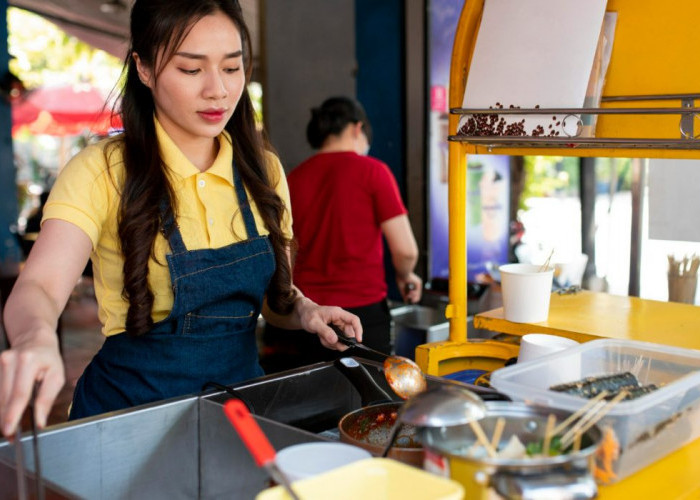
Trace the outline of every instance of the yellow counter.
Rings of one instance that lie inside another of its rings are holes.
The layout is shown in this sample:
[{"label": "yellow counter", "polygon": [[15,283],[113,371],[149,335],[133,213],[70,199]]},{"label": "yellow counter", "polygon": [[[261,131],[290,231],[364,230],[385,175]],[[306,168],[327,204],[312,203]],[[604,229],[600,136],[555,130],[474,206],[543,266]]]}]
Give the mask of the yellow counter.
[{"label": "yellow counter", "polygon": [[[541,323],[513,323],[504,319],[503,307],[475,315],[474,326],[480,329],[519,335],[536,332],[560,335],[583,342],[599,338],[610,338],[636,340],[694,349],[700,349],[700,307],[684,304],[651,300],[584,291],[573,295],[552,294],[548,320]],[[600,488],[600,499],[700,499],[700,439],[693,442],[616,484]]]},{"label": "yellow counter", "polygon": [[503,307],[478,314],[474,318],[474,326],[479,329],[521,335],[534,332],[555,334],[584,342],[598,338],[611,338],[651,342],[686,348],[700,349],[700,307],[681,303],[667,302],[583,291],[575,294],[552,294],[548,320],[541,323],[515,323],[505,320]]}]

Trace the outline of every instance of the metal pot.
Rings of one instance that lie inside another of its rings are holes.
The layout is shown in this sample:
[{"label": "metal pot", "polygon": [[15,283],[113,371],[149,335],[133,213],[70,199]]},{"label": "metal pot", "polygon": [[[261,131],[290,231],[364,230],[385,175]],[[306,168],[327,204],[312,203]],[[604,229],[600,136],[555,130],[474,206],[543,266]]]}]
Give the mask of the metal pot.
[{"label": "metal pot", "polygon": [[[519,499],[552,498],[563,499],[592,499],[597,495],[597,487],[593,478],[594,455],[601,438],[601,431],[594,426],[583,435],[581,450],[563,455],[538,458],[508,459],[504,458],[475,458],[467,454],[468,448],[477,441],[470,425],[450,427],[421,429],[418,436],[425,450],[424,469],[453,479],[465,486],[466,498],[488,500],[496,498]],[[487,402],[487,416],[479,421],[487,436],[492,436],[497,418],[504,417],[506,422],[500,445],[502,448],[515,433],[523,444],[543,439],[549,413],[554,414],[560,423],[570,414],[562,411],[528,406],[520,403]]]},{"label": "metal pot", "polygon": [[[403,402],[391,402],[364,407],[347,414],[341,419],[338,426],[341,441],[363,448],[376,456],[380,456],[389,440],[399,409]],[[403,425],[393,447],[389,450],[388,457],[418,467],[422,467],[424,459],[423,449],[417,438],[417,429],[409,425]]]}]

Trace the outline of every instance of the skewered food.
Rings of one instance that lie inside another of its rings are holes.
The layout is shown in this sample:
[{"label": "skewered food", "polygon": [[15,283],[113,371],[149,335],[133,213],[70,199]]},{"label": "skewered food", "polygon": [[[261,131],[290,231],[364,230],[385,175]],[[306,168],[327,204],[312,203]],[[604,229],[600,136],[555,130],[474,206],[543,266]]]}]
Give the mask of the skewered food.
[{"label": "skewered food", "polygon": [[605,391],[608,393],[605,397],[608,401],[624,390],[627,393],[625,400],[631,400],[645,395],[658,389],[656,384],[642,385],[634,374],[630,372],[622,372],[608,375],[594,377],[594,376],[584,378],[580,380],[552,386],[549,389],[553,391],[566,393],[590,399]]}]

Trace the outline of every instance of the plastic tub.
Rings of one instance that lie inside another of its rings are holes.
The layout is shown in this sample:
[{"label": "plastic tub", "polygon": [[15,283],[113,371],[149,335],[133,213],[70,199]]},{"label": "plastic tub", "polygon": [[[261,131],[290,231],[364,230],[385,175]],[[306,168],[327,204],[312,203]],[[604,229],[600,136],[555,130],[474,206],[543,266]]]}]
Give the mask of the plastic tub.
[{"label": "plastic tub", "polygon": [[634,373],[642,384],[654,384],[662,386],[657,390],[634,400],[620,402],[598,423],[601,428],[612,426],[620,445],[619,457],[613,461],[613,473],[610,482],[614,482],[630,475],[700,436],[700,351],[672,347],[644,342],[608,339],[596,340],[533,360],[496,370],[491,377],[491,386],[515,400],[574,412],[588,401],[580,397],[548,390],[550,386],[592,376],[608,375],[626,371]]},{"label": "plastic tub", "polygon": [[[293,487],[296,493],[305,500],[325,500],[329,499],[338,500],[426,500],[460,500],[464,498],[464,489],[459,483],[389,459],[377,458],[370,458],[353,463],[314,477],[294,482]],[[281,485],[260,492],[255,499],[263,500],[290,499]]]}]

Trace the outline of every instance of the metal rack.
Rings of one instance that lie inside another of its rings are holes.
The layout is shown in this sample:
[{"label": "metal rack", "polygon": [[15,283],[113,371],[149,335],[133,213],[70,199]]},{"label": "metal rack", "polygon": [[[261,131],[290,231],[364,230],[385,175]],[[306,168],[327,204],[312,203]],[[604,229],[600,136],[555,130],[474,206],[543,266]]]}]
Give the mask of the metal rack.
[{"label": "metal rack", "polygon": [[[448,136],[450,141],[485,146],[489,152],[497,148],[610,148],[695,150],[700,148],[700,134],[694,134],[694,119],[700,116],[700,108],[693,107],[695,99],[700,99],[700,94],[661,94],[659,95],[611,96],[602,98],[602,102],[664,101],[673,100],[682,102],[680,107],[635,107],[535,108],[451,108],[450,113],[456,115],[496,116],[507,115],[548,115],[563,116],[560,127],[565,136],[542,136],[470,135],[459,134]],[[582,117],[587,115],[679,115],[679,139],[655,138],[582,137]],[[565,134],[564,124],[569,117],[578,121],[577,133],[570,135]]]}]

